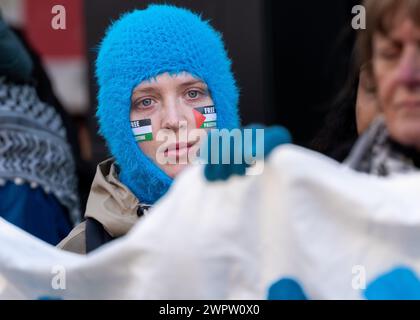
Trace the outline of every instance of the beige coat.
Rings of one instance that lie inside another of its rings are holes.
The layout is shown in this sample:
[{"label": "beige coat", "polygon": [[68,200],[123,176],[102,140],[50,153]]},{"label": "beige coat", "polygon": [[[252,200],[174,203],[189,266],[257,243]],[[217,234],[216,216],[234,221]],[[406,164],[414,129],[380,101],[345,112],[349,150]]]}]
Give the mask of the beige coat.
[{"label": "beige coat", "polygon": [[[113,159],[108,159],[98,165],[89,196],[86,209],[85,217],[93,218],[102,224],[105,230],[113,237],[118,237],[124,235],[131,229],[138,219],[137,211],[140,205],[139,201],[133,193],[123,184],[119,181]],[[71,231],[70,234],[57,245],[60,249],[82,254],[86,254],[86,236],[85,232],[86,228],[85,222],[82,222]]]}]

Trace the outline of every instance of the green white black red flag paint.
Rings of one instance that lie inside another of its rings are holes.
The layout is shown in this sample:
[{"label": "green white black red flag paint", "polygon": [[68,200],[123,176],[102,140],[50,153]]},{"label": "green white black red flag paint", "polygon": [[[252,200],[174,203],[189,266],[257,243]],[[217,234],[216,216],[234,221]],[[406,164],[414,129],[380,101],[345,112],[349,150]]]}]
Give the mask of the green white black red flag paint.
[{"label": "green white black red flag paint", "polygon": [[142,120],[130,121],[132,131],[137,142],[149,141],[153,139],[151,120],[152,119],[144,119]]},{"label": "green white black red flag paint", "polygon": [[216,110],[214,106],[207,106],[203,107],[199,107],[193,110],[196,122],[196,124],[197,128],[211,128],[216,127],[217,115]]}]

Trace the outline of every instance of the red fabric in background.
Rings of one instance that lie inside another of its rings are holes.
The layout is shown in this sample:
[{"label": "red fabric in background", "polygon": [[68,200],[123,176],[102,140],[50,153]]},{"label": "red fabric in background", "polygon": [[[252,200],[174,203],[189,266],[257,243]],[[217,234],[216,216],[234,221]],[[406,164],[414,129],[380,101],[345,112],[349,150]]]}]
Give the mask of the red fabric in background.
[{"label": "red fabric in background", "polygon": [[[84,33],[84,27],[83,0],[25,0],[23,5],[25,26],[25,32],[31,45],[40,53],[43,58],[74,58],[81,57],[85,54]],[[63,5],[66,11],[66,30],[60,29],[56,30],[52,28],[52,18],[58,14],[52,13],[52,8],[56,5]]]}]

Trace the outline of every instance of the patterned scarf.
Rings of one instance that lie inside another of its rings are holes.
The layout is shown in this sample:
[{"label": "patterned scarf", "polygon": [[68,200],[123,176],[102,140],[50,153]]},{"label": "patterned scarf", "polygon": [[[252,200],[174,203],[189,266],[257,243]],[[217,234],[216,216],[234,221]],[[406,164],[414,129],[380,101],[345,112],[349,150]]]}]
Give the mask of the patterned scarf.
[{"label": "patterned scarf", "polygon": [[33,87],[29,85],[23,85],[11,83],[0,77],[0,181],[4,184],[6,180],[13,181],[17,184],[28,183],[33,188],[42,187],[46,193],[52,193],[62,205],[67,208],[73,222],[77,222],[80,218],[79,202],[77,190],[77,179],[75,175],[75,165],[71,150],[66,138],[66,131],[59,115],[54,108],[41,101]]},{"label": "patterned scarf", "polygon": [[350,154],[344,163],[346,165],[357,171],[371,174],[379,176],[387,176],[396,173],[404,173],[418,171],[415,162],[419,157],[419,153],[415,150],[402,146],[391,139],[385,124],[384,118],[380,115],[372,124],[369,128],[357,141]]}]

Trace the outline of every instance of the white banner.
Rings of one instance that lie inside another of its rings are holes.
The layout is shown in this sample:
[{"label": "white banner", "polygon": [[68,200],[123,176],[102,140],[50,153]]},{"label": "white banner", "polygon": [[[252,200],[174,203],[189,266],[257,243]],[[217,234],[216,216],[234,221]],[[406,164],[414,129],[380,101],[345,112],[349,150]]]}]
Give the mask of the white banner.
[{"label": "white banner", "polygon": [[226,181],[210,183],[205,180],[202,167],[193,167],[182,174],[166,196],[128,235],[105,246],[87,256],[82,256],[60,251],[28,235],[2,220],[0,224],[0,298],[117,299],[263,299],[272,298],[349,299],[378,298],[417,298],[419,282],[416,275],[420,272],[420,174],[401,175],[390,178],[380,178],[354,172],[319,154],[294,146],[284,146],[276,149],[265,163],[264,172],[256,176],[233,177]]}]

